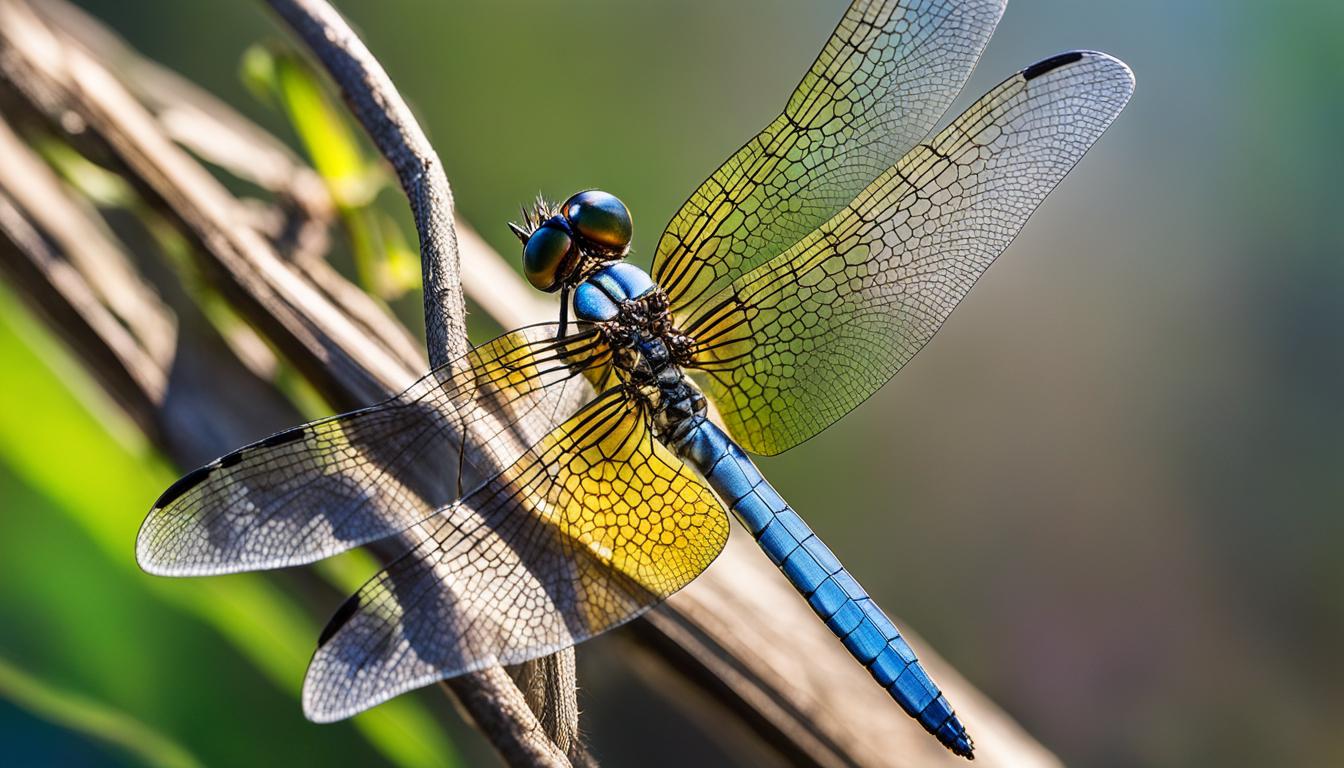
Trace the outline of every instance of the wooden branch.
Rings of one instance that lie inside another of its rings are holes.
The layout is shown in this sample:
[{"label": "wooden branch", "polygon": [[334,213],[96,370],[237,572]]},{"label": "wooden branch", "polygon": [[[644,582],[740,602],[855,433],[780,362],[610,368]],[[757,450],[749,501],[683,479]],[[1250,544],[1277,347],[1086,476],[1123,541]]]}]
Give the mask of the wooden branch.
[{"label": "wooden branch", "polygon": [[144,415],[153,413],[155,395],[166,389],[166,377],[131,334],[99,300],[96,293],[75,268],[58,255],[50,241],[41,234],[28,214],[9,196],[7,184],[0,194],[0,260],[8,280],[24,298],[93,369],[100,371],[99,382],[145,433],[152,436],[158,432],[158,420]]},{"label": "wooden branch", "polygon": [[[152,117],[97,61],[68,39],[36,22],[19,0],[0,0],[0,77],[57,131],[76,127],[101,144],[126,173],[171,213],[202,250],[202,259],[235,305],[336,404],[369,402],[379,393],[406,383],[421,363],[389,350],[303,272],[277,254],[269,241],[244,225],[235,200],[192,171]],[[737,535],[710,571],[626,632],[704,694],[730,710],[793,763],[808,765],[885,765],[960,764],[886,698],[743,535]],[[0,203],[0,261],[12,275],[23,253],[28,266],[29,299],[77,276],[83,288],[49,291],[48,318],[71,313],[66,335],[84,338],[81,354],[92,366],[110,368],[102,380],[119,379],[121,388],[150,392],[146,377],[115,373],[115,369],[157,364],[136,340],[131,354],[120,354],[112,324],[94,319],[107,308],[91,285],[98,279],[81,271],[63,254],[79,242],[58,242],[36,222],[38,218],[6,193]],[[919,641],[911,639],[976,738],[978,762],[991,765],[1055,765],[1055,759]],[[500,295],[532,295],[512,271],[478,239],[462,234],[461,243],[469,279],[485,269],[495,270],[489,282],[470,291],[483,305]],[[209,399],[219,387],[212,381],[179,384],[176,391],[195,390],[208,409],[250,424],[246,405]],[[548,765],[554,757],[531,724],[518,734],[517,760]],[[553,314],[543,300],[501,301],[492,312],[506,327],[537,316],[515,317],[510,313]],[[176,374],[168,376],[167,397],[136,397],[148,412],[174,399]],[[179,315],[178,356],[190,347],[197,332]],[[222,439],[212,457],[256,434]],[[13,187],[0,165],[0,194]],[[527,712],[504,713],[506,720],[527,719]],[[332,314],[341,318],[333,330],[326,325]],[[90,88],[107,89],[111,95],[88,94]],[[224,233],[229,226],[246,229],[248,233]],[[226,346],[215,358],[230,361]],[[491,702],[485,716],[500,714]]]},{"label": "wooden branch", "polygon": [[46,22],[120,76],[119,81],[156,117],[168,136],[207,161],[228,170],[233,175],[280,196],[280,206],[291,200],[319,225],[329,225],[335,212],[323,179],[280,140],[246,119],[218,98],[174,72],[137,54],[127,43],[80,8],[64,0],[34,0],[31,7]]},{"label": "wooden branch", "polygon": [[[391,164],[408,199],[420,238],[427,348],[431,365],[437,367],[448,363],[469,351],[451,190],[439,158],[385,71],[336,10],[323,0],[268,0],[272,8],[292,29],[327,70],[353,112],[386,160]],[[502,754],[513,764],[529,764],[545,756],[575,755],[578,762],[591,763],[578,740],[577,683],[572,649],[565,649],[550,663],[524,665],[520,675],[539,680],[520,689],[501,669],[454,678],[447,683]],[[523,750],[542,733],[548,733],[551,740],[542,752]],[[534,729],[543,713],[544,730]]]},{"label": "wooden branch", "polygon": [[273,9],[294,31],[331,74],[355,116],[364,127],[381,153],[392,165],[410,203],[419,236],[422,255],[427,345],[432,366],[442,365],[468,352],[464,305],[461,289],[451,190],[439,158],[385,71],[338,13],[323,0],[267,0]]},{"label": "wooden branch", "polygon": [[[0,267],[31,307],[41,314],[136,425],[181,466],[196,466],[258,435],[299,418],[296,409],[250,366],[243,363],[185,295],[171,287],[140,280],[140,275],[109,283],[104,278],[108,273],[132,272],[132,262],[113,237],[101,227],[98,215],[72,197],[31,150],[18,141],[10,126],[0,120]],[[117,308],[140,316],[137,324],[126,324]],[[153,352],[167,338],[169,354]]]},{"label": "wooden branch", "polygon": [[496,666],[475,674],[458,676],[441,682],[442,686],[452,691],[477,727],[490,738],[492,745],[510,766],[539,766],[566,768],[572,764],[564,750],[552,740],[515,682],[503,668]]},{"label": "wooden branch", "polygon": [[45,21],[85,49],[91,56],[119,74],[121,82],[155,116],[168,137],[201,158],[277,196],[268,210],[278,215],[279,246],[283,256],[303,262],[328,250],[327,234],[335,209],[320,174],[304,164],[287,145],[246,119],[216,97],[172,71],[137,54],[126,42],[78,7],[64,0],[34,0],[31,7]]}]

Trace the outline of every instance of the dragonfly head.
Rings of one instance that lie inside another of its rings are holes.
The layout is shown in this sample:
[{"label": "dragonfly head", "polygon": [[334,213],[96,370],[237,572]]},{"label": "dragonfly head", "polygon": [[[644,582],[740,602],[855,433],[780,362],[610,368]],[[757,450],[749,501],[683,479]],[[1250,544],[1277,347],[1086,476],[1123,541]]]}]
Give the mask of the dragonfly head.
[{"label": "dragonfly head", "polygon": [[619,199],[608,193],[597,190],[587,190],[574,195],[558,207],[554,207],[539,199],[532,211],[523,210],[523,225],[510,224],[510,228],[523,244],[524,273],[532,285],[542,291],[552,292],[567,286],[572,287],[590,272],[594,265],[622,259],[628,253],[632,234],[632,221],[629,211]]}]

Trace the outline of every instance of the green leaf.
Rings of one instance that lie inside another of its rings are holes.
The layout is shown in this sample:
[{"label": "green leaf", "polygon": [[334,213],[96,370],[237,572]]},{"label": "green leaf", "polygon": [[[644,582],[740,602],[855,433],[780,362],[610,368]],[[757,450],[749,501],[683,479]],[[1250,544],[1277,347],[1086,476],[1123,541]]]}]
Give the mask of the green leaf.
[{"label": "green leaf", "polygon": [[138,196],[123,178],[90,161],[64,141],[45,135],[34,142],[34,147],[45,160],[69,183],[99,207],[130,208],[136,204]]},{"label": "green leaf", "polygon": [[272,53],[275,93],[314,167],[326,182],[337,206],[346,209],[368,206],[388,180],[381,165],[367,162],[357,136],[341,110],[332,101],[315,73],[304,59],[294,53]]}]

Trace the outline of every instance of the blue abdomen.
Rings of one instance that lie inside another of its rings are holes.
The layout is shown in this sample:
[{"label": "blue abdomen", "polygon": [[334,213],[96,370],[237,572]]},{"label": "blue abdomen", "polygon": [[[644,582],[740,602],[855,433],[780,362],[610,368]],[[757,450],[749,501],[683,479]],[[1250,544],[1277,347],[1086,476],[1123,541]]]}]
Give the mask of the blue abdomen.
[{"label": "blue abdomen", "polygon": [[819,616],[859,662],[904,710],[956,754],[969,757],[973,748],[969,736],[936,684],[932,681],[899,631],[832,553],[765,480],[748,456],[718,427],[699,416],[679,430],[672,446],[681,456],[696,467]]}]

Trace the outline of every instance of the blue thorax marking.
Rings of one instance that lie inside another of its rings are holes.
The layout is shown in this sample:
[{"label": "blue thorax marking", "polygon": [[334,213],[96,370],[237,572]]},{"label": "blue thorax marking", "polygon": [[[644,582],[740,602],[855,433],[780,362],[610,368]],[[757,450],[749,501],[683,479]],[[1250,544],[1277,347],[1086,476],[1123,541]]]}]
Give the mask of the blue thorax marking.
[{"label": "blue thorax marking", "polygon": [[588,322],[607,322],[615,319],[619,311],[619,304],[624,301],[643,297],[656,287],[650,276],[638,267],[622,261],[606,265],[587,278],[574,292],[574,309],[577,317]]}]

